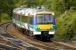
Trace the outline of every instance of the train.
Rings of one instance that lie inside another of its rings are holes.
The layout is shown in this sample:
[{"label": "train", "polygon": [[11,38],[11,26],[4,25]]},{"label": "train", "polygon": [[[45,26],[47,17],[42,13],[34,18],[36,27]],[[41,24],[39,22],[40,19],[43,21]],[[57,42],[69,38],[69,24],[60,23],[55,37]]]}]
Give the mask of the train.
[{"label": "train", "polygon": [[49,40],[54,37],[54,36],[56,29],[56,19],[54,14],[55,13],[46,8],[29,8],[21,7],[17,7],[19,8],[15,8],[13,11],[13,15],[12,20],[15,26],[16,26],[21,30],[24,32],[26,32],[24,33],[30,36],[34,36],[40,38],[40,39]]}]

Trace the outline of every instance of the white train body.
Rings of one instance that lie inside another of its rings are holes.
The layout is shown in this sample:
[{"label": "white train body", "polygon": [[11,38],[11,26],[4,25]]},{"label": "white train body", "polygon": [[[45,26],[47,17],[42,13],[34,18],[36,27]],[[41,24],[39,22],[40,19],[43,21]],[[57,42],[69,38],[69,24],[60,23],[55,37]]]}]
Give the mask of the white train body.
[{"label": "white train body", "polygon": [[17,8],[13,10],[13,23],[19,27],[23,29],[30,30],[32,33],[32,35],[44,35],[42,34],[54,35],[55,34],[56,26],[55,20],[54,13],[49,11],[50,10],[43,8],[44,9],[39,9],[25,8]]}]

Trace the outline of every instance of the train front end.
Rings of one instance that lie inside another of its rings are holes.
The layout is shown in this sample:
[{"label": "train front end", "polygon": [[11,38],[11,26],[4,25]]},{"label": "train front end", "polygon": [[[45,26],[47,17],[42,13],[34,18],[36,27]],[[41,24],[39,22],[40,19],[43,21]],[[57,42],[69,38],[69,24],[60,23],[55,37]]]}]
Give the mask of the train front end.
[{"label": "train front end", "polygon": [[33,35],[40,37],[42,39],[48,39],[53,38],[53,37],[55,33],[56,27],[55,18],[53,14],[54,13],[48,12],[40,12],[36,13],[36,14],[33,18],[33,25],[30,25],[32,32],[33,30]]}]

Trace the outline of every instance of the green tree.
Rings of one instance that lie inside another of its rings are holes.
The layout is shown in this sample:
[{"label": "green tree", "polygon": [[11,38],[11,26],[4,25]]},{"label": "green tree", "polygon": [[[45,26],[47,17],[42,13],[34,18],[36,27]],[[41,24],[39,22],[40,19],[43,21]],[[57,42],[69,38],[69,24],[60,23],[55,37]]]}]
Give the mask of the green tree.
[{"label": "green tree", "polygon": [[64,0],[52,0],[51,3],[51,9],[57,14],[55,15],[59,15],[65,12],[66,9]]},{"label": "green tree", "polygon": [[[2,12],[3,13],[9,14],[10,18],[11,19],[13,12],[12,12],[14,8],[18,7],[25,4],[26,0],[0,0],[0,16]],[[0,18],[1,19],[1,15]],[[2,20],[0,20],[0,21],[1,21]]]},{"label": "green tree", "polygon": [[62,26],[60,26],[61,32],[60,33],[64,35],[62,36],[66,39],[71,40],[69,39],[73,38],[74,35],[76,35],[76,31],[74,30],[76,30],[76,26],[75,21],[76,23],[76,16],[75,18],[76,14],[75,16],[76,12],[75,10],[68,10],[70,11],[66,11],[63,15],[62,14],[60,19],[61,21],[60,25]]}]

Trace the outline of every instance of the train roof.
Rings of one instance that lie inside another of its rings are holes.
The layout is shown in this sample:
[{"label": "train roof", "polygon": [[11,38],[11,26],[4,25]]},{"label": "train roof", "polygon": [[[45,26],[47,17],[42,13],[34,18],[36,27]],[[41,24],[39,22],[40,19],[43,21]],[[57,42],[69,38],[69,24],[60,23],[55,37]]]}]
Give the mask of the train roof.
[{"label": "train roof", "polygon": [[23,15],[28,16],[29,15],[42,14],[50,14],[54,15],[54,13],[49,11],[47,8],[38,9],[26,8],[17,8],[13,10],[13,13]]}]

